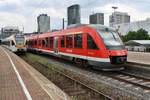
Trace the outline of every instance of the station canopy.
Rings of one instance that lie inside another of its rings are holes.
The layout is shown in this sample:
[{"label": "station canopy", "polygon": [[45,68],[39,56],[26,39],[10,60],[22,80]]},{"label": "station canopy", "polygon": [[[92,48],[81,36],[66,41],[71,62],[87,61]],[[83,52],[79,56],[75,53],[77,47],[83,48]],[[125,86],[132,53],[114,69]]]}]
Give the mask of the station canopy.
[{"label": "station canopy", "polygon": [[131,46],[143,46],[150,47],[150,40],[131,40],[129,41],[124,44]]}]

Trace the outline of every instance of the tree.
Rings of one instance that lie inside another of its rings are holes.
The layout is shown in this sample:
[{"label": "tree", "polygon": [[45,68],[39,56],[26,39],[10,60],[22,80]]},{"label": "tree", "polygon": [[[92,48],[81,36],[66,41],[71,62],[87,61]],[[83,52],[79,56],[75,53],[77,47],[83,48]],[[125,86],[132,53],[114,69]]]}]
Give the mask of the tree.
[{"label": "tree", "polygon": [[150,38],[147,31],[141,28],[142,29],[140,29],[136,31],[129,31],[128,34],[122,37],[124,42],[131,40],[150,40]]},{"label": "tree", "polygon": [[146,40],[150,39],[149,34],[148,36],[148,32],[143,29],[139,29],[137,32],[136,37],[137,40]]}]

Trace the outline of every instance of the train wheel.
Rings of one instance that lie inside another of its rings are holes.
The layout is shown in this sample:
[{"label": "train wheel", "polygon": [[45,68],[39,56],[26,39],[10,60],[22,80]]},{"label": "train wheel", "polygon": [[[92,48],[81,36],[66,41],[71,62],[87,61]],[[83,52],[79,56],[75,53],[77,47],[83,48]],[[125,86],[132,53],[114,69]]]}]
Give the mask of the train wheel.
[{"label": "train wheel", "polygon": [[87,60],[84,60],[82,61],[83,67],[88,67],[89,65]]},{"label": "train wheel", "polygon": [[88,61],[83,59],[77,58],[75,58],[74,61],[77,65],[77,66],[82,67],[87,67],[88,65]]}]

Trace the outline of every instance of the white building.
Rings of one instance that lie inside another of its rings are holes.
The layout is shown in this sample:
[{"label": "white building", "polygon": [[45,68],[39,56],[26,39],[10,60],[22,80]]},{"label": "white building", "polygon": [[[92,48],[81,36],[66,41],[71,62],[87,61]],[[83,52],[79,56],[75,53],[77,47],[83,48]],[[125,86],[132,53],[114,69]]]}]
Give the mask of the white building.
[{"label": "white building", "polygon": [[1,34],[0,38],[3,39],[10,36],[14,34],[16,34],[20,33],[19,28],[16,26],[6,26],[1,29]]},{"label": "white building", "polygon": [[130,21],[130,15],[129,17],[128,13],[118,12],[113,12],[115,13],[111,13],[113,14],[109,16],[109,23],[110,27],[114,27],[116,24],[129,23]]},{"label": "white building", "polygon": [[130,31],[136,31],[142,28],[147,31],[148,31],[149,35],[150,33],[150,18],[148,18],[148,19],[140,21],[133,22],[129,23],[118,24],[114,26],[118,31],[121,35],[125,35]]},{"label": "white building", "polygon": [[144,52],[150,52],[150,40],[131,40],[125,43],[126,45],[126,49],[129,51]]}]

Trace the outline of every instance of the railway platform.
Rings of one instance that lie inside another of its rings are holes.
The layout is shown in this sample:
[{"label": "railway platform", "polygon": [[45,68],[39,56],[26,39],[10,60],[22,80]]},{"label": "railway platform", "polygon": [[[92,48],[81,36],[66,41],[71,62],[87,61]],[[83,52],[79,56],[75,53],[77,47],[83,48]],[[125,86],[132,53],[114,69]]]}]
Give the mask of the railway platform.
[{"label": "railway platform", "polygon": [[60,89],[56,86],[50,81],[32,67],[19,57],[14,54],[8,50],[0,46],[0,100],[70,100],[70,97],[66,94]]},{"label": "railway platform", "polygon": [[150,65],[150,53],[140,52],[132,52],[128,51],[128,62],[135,63],[139,64]]}]

